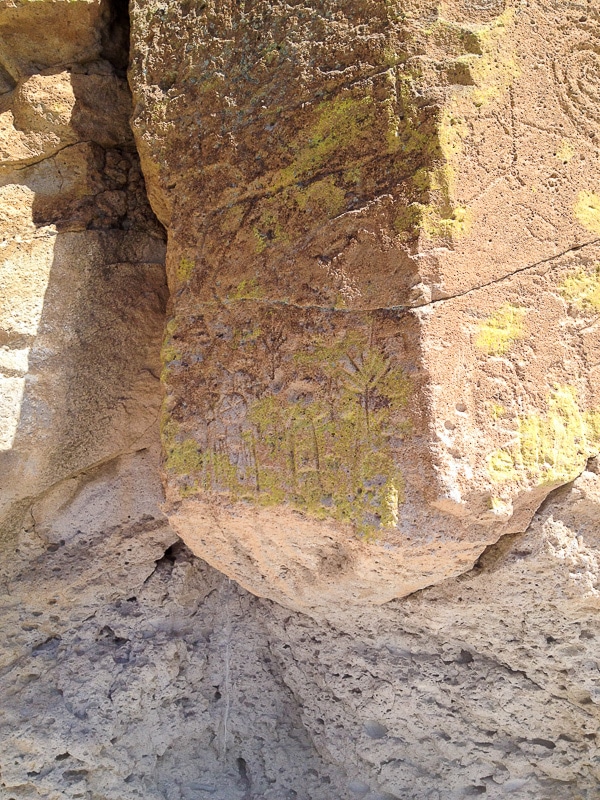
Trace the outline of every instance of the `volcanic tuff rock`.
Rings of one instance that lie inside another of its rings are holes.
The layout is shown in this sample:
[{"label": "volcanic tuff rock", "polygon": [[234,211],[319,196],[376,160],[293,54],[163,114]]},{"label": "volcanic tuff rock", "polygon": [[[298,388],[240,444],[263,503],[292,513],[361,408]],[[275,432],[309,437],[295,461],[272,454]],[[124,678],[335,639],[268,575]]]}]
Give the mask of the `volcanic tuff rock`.
[{"label": "volcanic tuff rock", "polygon": [[598,524],[600,477],[589,471],[549,499],[526,534],[511,535],[489,549],[470,573],[384,606],[345,613],[337,624],[327,624],[248,594],[179,545],[157,505],[161,497],[155,453],[144,451],[89,471],[59,510],[51,495],[68,495],[62,482],[33,506],[31,522],[22,529],[16,549],[3,546],[2,629],[0,796],[4,800],[91,798],[102,800],[202,800],[285,800],[407,800],[516,797],[520,800],[594,800],[600,779],[598,633]]},{"label": "volcanic tuff rock", "polygon": [[[600,232],[597,137],[600,16],[591,3],[487,0],[287,3],[133,2],[131,53],[127,4],[105,0],[0,0],[0,731],[0,800],[202,800],[457,800],[478,795],[525,800],[595,800],[600,782],[598,606],[600,601],[597,316],[600,309],[596,237]],[[162,466],[167,503],[160,478],[161,339],[163,370]]]},{"label": "volcanic tuff rock", "polygon": [[170,521],[193,550],[255,593],[325,616],[341,603],[385,602],[469,569],[485,547],[505,534],[524,530],[549,490],[576,477],[600,447],[600,395],[596,362],[600,209],[595,83],[600,15],[589,3],[533,2],[345,2],[161,3],[133,0],[131,78],[135,107],[132,122],[154,210],[169,230],[167,265],[171,304],[163,353],[166,400],[162,431]]},{"label": "volcanic tuff rock", "polygon": [[161,335],[166,297],[164,278],[164,232],[150,211],[128,122],[132,107],[122,64],[101,41],[109,36],[118,41],[123,22],[100,2],[3,2],[0,6],[0,49],[6,76],[5,92],[0,95],[0,406],[0,473],[3,477],[0,520],[14,519],[16,525],[29,500],[59,481],[119,454],[142,448],[147,429],[156,421],[159,404],[155,386],[159,369],[156,348]]}]

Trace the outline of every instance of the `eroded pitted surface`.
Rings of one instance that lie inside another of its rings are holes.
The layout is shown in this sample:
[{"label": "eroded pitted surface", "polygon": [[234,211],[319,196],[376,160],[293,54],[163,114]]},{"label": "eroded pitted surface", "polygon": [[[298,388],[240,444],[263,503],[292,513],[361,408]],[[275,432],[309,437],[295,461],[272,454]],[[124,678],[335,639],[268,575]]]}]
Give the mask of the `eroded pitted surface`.
[{"label": "eroded pitted surface", "polygon": [[[5,235],[0,365],[11,415],[3,413],[0,692],[0,795],[2,799],[333,800],[457,800],[468,797],[595,800],[600,776],[598,745],[598,474],[596,373],[598,282],[594,247],[598,204],[590,160],[595,125],[596,17],[589,5],[534,2],[511,11],[499,0],[393,5],[295,7],[258,19],[250,8],[208,16],[191,2],[147,7],[143,19],[165,38],[133,51],[140,73],[157,77],[135,111],[156,126],[138,130],[153,201],[166,221],[173,196],[171,277],[176,313],[163,347],[170,402],[162,436],[170,490],[188,494],[172,519],[199,536],[193,545],[221,568],[284,605],[255,598],[185,550],[165,517],[158,473],[158,351],[164,304],[162,233],[150,214],[127,127],[123,9],[97,2],[0,2],[3,181],[0,214]],[[490,507],[471,497],[470,512],[507,520],[516,487],[537,486],[510,523],[523,526],[552,484],[583,474],[544,503],[526,533],[506,536],[467,569],[498,527],[471,534],[441,517],[459,502],[438,492],[445,479],[460,491],[477,483],[464,467],[475,449],[492,485]],[[201,174],[193,144],[248,165],[260,149],[263,118],[278,131],[259,88],[269,69],[286,80],[279,113],[288,121],[274,164],[252,165],[243,192],[268,170],[278,189],[235,201],[219,170]],[[191,68],[189,82],[210,99],[168,128],[161,114],[177,112],[178,70]],[[208,89],[195,46],[217,55],[231,47],[217,33],[236,30],[229,66]],[[197,500],[215,478],[240,496],[254,480],[251,506]],[[253,224],[235,223],[226,247],[211,225],[238,204]],[[420,314],[362,307],[356,288],[364,295],[420,305]],[[333,94],[301,100],[320,63]],[[349,530],[351,514],[365,540],[397,523],[402,537],[368,545]],[[239,57],[261,48],[252,24],[278,32],[257,62]],[[392,133],[391,77],[406,116]],[[234,137],[249,119],[260,121],[249,133],[244,158]],[[300,69],[296,97],[289,97],[291,51]],[[217,116],[222,82],[238,81]],[[245,117],[230,100],[259,97]],[[440,516],[419,507],[424,496],[438,501]],[[373,609],[372,602],[409,591],[414,594]],[[406,183],[397,165],[403,158],[415,180]],[[229,465],[246,447],[259,457]],[[314,307],[314,291],[326,294],[326,308]],[[166,147],[152,163],[158,132]],[[171,187],[175,151],[182,170]],[[281,287],[306,294],[289,302]],[[288,608],[308,608],[321,622]],[[207,135],[188,137],[192,123]],[[207,276],[197,272],[205,252]]]},{"label": "eroded pitted surface", "polygon": [[526,534],[510,536],[488,550],[471,573],[379,608],[339,609],[335,622],[325,624],[249,594],[178,545],[157,505],[161,497],[154,454],[141,452],[92,471],[74,486],[60,484],[33,506],[31,524],[21,532],[17,551],[3,547],[3,613],[0,796],[20,800],[90,797],[108,800],[146,798],[248,800],[348,800],[406,800],[519,797],[525,800],[595,800],[600,775],[597,734],[600,685],[598,666],[598,474],[589,471],[546,504]]},{"label": "eroded pitted surface", "polygon": [[33,505],[30,524],[22,531],[17,549],[3,548],[2,705],[0,712],[3,746],[0,758],[0,797],[21,800],[93,797],[109,800],[218,798],[224,800],[299,798],[314,800],[332,797],[348,798],[340,768],[320,758],[301,722],[296,701],[275,667],[258,602],[175,542],[177,538],[158,508],[161,498],[156,451],[122,458],[91,472],[74,485],[57,484],[52,493]]},{"label": "eroded pitted surface", "polygon": [[159,401],[156,392],[159,368],[157,348],[163,326],[166,289],[164,278],[164,232],[149,207],[128,121],[132,103],[125,76],[127,20],[106,2],[5,2],[0,5],[0,58],[9,77],[0,98],[0,417],[0,468],[3,476],[0,515],[3,529],[18,528],[21,509],[58,480],[74,476],[90,466],[148,445],[143,436],[157,419]]},{"label": "eroded pitted surface", "polygon": [[347,764],[350,751],[363,773],[354,772],[358,796],[384,791],[397,798],[521,797],[526,798],[593,798],[597,790],[600,766],[597,735],[599,682],[597,626],[598,604],[598,475],[587,471],[574,485],[558,492],[536,517],[527,534],[508,537],[488,550],[471,573],[377,609],[358,613],[349,627],[319,627],[305,618],[276,612],[286,630],[286,639],[272,628],[288,682],[303,702],[304,720],[316,742]]},{"label": "eroded pitted surface", "polygon": [[256,592],[304,608],[339,602],[327,569],[313,578],[312,597],[298,589],[314,552],[330,543],[354,554],[337,573],[342,592],[379,602],[454,575],[471,566],[483,548],[503,534],[523,530],[550,489],[577,476],[600,446],[599,408],[592,351],[597,345],[598,232],[597,169],[592,90],[585,81],[596,69],[597,12],[577,4],[428,2],[348,3],[226,5],[135,2],[132,9],[133,56],[130,76],[136,102],[133,124],[153,206],[170,231],[167,265],[173,303],[163,353],[165,470],[173,523],[193,549]]}]

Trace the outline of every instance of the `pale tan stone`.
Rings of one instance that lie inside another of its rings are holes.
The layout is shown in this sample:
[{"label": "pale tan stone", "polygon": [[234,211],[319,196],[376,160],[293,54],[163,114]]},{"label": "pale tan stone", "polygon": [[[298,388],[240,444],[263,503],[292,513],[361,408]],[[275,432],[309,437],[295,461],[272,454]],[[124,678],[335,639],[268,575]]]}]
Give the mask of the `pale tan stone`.
[{"label": "pale tan stone", "polygon": [[[164,239],[149,211],[127,124],[130,106],[123,74],[125,21],[109,3],[0,2],[0,77],[5,159],[0,178],[0,601],[3,622],[0,633],[0,795],[19,800],[195,800],[204,795],[220,800],[451,800],[482,795],[493,800],[593,800],[598,786],[599,477],[591,426],[600,403],[595,283],[595,131],[600,117],[594,87],[598,14],[589,4],[533,0],[513,6],[498,0],[460,0],[315,4],[134,4],[132,66],[137,141],[155,210],[169,228],[168,268],[173,316],[164,337],[163,498],[158,465],[159,349],[165,314]],[[177,542],[176,532],[221,571],[214,570]],[[363,488],[347,477],[365,468]]]},{"label": "pale tan stone", "polygon": [[[309,14],[278,3],[256,5],[250,17],[233,3],[192,13],[173,5],[153,16],[141,0],[132,6],[134,115],[132,122],[155,210],[169,227],[168,275],[173,301],[165,348],[165,477],[173,519],[197,552],[251,588],[272,584],[261,578],[262,547],[289,562],[288,541],[318,552],[320,532],[343,550],[356,535],[367,540],[355,546],[375,563],[383,546],[391,575],[403,561],[426,585],[464,570],[464,559],[509,532],[524,531],[550,489],[575,478],[600,448],[597,393],[582,337],[598,312],[565,289],[581,271],[594,283],[600,233],[594,92],[585,81],[597,68],[598,15],[592,10],[575,20],[568,5],[537,0],[528,3],[410,2],[400,9],[383,2],[337,5],[335,26],[327,28],[328,2],[318,3]],[[233,569],[230,556],[240,539],[253,554]],[[281,536],[279,516],[297,520],[297,533]],[[413,591],[414,580],[396,577],[397,596]],[[211,504],[223,534],[208,536]],[[407,387],[403,398],[385,383],[387,374]],[[438,568],[431,570],[428,542],[436,542]],[[298,592],[291,576],[287,601],[296,608]]]}]

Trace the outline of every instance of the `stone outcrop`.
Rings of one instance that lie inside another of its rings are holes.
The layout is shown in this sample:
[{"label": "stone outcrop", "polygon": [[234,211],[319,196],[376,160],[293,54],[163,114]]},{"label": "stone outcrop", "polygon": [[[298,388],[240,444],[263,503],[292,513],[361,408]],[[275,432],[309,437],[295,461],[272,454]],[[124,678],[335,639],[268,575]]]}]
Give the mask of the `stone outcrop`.
[{"label": "stone outcrop", "polygon": [[89,472],[77,495],[56,511],[40,502],[33,508],[37,527],[22,531],[18,553],[4,549],[1,703],[0,797],[7,800],[54,800],[89,796],[106,800],[218,798],[222,800],[321,800],[516,797],[520,800],[593,800],[600,778],[598,739],[598,547],[599,475],[589,471],[549,500],[526,533],[509,536],[490,548],[468,574],[383,606],[338,615],[338,622],[326,624],[252,596],[179,545],[158,507],[157,457],[146,451]]},{"label": "stone outcrop", "polygon": [[341,603],[385,602],[469,569],[486,546],[505,534],[524,531],[549,490],[576,477],[600,447],[598,380],[590,355],[598,345],[598,239],[600,227],[593,90],[585,80],[597,67],[595,44],[600,22],[594,8],[574,19],[576,3],[457,3],[321,2],[298,8],[278,3],[167,3],[159,8],[140,0],[132,4],[133,125],[155,212],[169,229],[167,267],[172,303],[163,354],[166,400],[162,431],[170,521],[193,550],[255,593],[319,614]]},{"label": "stone outcrop", "polygon": [[[17,551],[3,551],[2,600],[3,605],[0,725],[3,743],[0,759],[0,796],[5,800],[55,800],[89,796],[111,800],[214,797],[221,799],[301,797],[328,800],[333,785],[340,798],[348,797],[341,768],[319,755],[303,727],[297,702],[274,665],[260,603],[175,543],[176,537],[156,503],[161,499],[157,452],[143,451],[89,471],[74,494],[59,510],[46,497],[32,507],[33,524],[22,532]],[[52,492],[67,494],[62,482]]]},{"label": "stone outcrop", "polygon": [[75,488],[79,473],[123,453],[145,448],[147,431],[156,423],[160,401],[155,388],[160,368],[156,350],[162,334],[166,293],[164,277],[164,232],[150,211],[128,121],[132,106],[124,73],[126,62],[102,43],[109,36],[118,41],[124,21],[111,14],[106,2],[3,2],[0,11],[0,46],[6,77],[5,91],[0,97],[0,225],[1,229],[0,306],[0,471],[3,476],[0,518],[8,530],[12,518],[17,526],[29,502],[61,479],[73,479]]},{"label": "stone outcrop", "polygon": [[132,2],[130,54],[127,4],[105,0],[0,0],[0,773],[0,800],[457,800],[480,795],[493,800],[595,800],[600,782],[599,713],[600,506],[598,349],[600,198],[597,167],[599,12],[581,2],[479,0],[268,3]]}]

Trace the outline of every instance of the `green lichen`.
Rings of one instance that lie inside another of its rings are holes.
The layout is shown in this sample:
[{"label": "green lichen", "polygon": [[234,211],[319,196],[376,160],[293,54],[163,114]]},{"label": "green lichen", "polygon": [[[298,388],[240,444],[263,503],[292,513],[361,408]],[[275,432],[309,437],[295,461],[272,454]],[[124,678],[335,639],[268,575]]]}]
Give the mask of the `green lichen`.
[{"label": "green lichen", "polygon": [[258,224],[253,227],[253,235],[255,243],[255,251],[257,254],[261,253],[269,247],[279,243],[288,243],[289,237],[280,219],[278,205],[282,202],[277,198],[271,198],[265,202],[265,208],[262,213]]},{"label": "green lichen", "polygon": [[381,106],[386,117],[385,138],[388,153],[395,153],[401,148],[402,144],[401,134],[403,126],[403,122],[396,112],[397,94],[397,80],[395,70],[389,69],[385,75],[389,88],[389,96],[382,101]]},{"label": "green lichen", "polygon": [[203,454],[199,452],[197,444],[194,439],[187,439],[181,442],[174,441],[166,448],[165,457],[165,469],[177,475],[192,475],[202,469],[204,458]]},{"label": "green lichen", "polygon": [[480,323],[475,344],[482,351],[489,355],[504,355],[516,340],[522,338],[524,334],[524,327],[525,309],[516,307],[507,302],[494,314],[490,316]]},{"label": "green lichen", "polygon": [[[470,53],[481,54],[480,40],[476,32],[466,27],[459,24],[440,17],[423,31],[431,39],[434,44],[446,53],[460,57],[464,52]],[[442,13],[444,8],[439,8]]]},{"label": "green lichen", "polygon": [[497,484],[520,480],[531,482],[537,485],[563,483],[573,480],[582,470],[590,457],[597,455],[600,450],[600,411],[580,409],[575,388],[567,385],[556,387],[547,399],[547,410],[545,414],[530,413],[517,419],[515,442],[512,446],[497,450],[488,457],[488,472],[492,481]]},{"label": "green lichen", "polygon": [[429,190],[431,182],[431,171],[424,167],[419,169],[412,175],[411,180],[412,185],[420,192],[424,192]]},{"label": "green lichen", "polygon": [[306,189],[300,190],[295,194],[295,199],[298,206],[302,211],[316,212],[331,218],[340,213],[345,206],[345,192],[335,184],[335,180],[331,175],[326,178],[310,184]]},{"label": "green lichen", "polygon": [[176,270],[176,274],[178,282],[181,283],[188,281],[193,273],[195,266],[195,262],[191,259],[183,256],[180,260]]},{"label": "green lichen", "polygon": [[244,300],[261,300],[264,296],[264,291],[255,278],[243,279],[227,296],[227,301],[234,302]]},{"label": "green lichen", "polygon": [[569,161],[576,155],[576,151],[573,145],[569,140],[563,139],[556,153],[556,157],[565,164],[569,163]]},{"label": "green lichen", "polygon": [[298,136],[291,146],[294,156],[291,164],[275,174],[272,183],[272,189],[281,189],[308,178],[328,163],[333,156],[360,139],[372,125],[375,119],[373,98],[367,95],[359,98],[344,95],[318,104],[316,111],[316,118],[312,125]]},{"label": "green lichen", "polygon": [[[463,84],[464,90],[453,95],[436,121],[435,135],[427,140],[418,124],[412,136],[411,146],[430,156],[434,164],[424,173],[420,169],[412,179],[416,190],[429,192],[427,200],[421,204],[420,229],[430,239],[455,240],[467,234],[471,226],[472,216],[470,209],[456,201],[457,176],[464,148],[464,142],[470,133],[465,117],[472,113],[472,105],[482,106],[503,95],[519,74],[519,68],[515,61],[510,33],[514,23],[514,12],[509,9],[488,25],[462,26],[439,19],[426,32],[437,46],[450,56],[446,66],[449,82]],[[412,90],[410,82],[400,82],[400,94],[409,109]],[[410,113],[405,115],[405,125],[415,125]]]},{"label": "green lichen", "polygon": [[581,191],[578,195],[574,208],[574,213],[577,220],[588,230],[596,234],[600,234],[600,196],[592,191]]},{"label": "green lichen", "polygon": [[393,482],[389,481],[384,488],[383,495],[383,500],[381,514],[381,527],[393,529],[397,527],[399,520],[399,507],[401,500],[399,488]]},{"label": "green lichen", "polygon": [[463,154],[464,146],[464,140],[469,136],[469,129],[462,117],[451,109],[446,109],[442,115],[439,126],[439,134],[438,132],[440,150],[445,162],[443,169],[432,176],[432,188],[439,188],[447,192],[449,196],[453,194],[456,184],[456,166]]},{"label": "green lichen", "polygon": [[343,180],[347,183],[356,185],[360,183],[362,179],[362,171],[359,166],[355,166],[346,170],[343,174]]},{"label": "green lichen", "polygon": [[[466,234],[472,223],[472,215],[469,209],[454,202],[453,198],[456,181],[456,172],[449,162],[441,162],[429,169],[420,168],[413,177],[412,184],[421,192],[426,192],[430,202],[424,203],[414,202],[399,212],[393,224],[398,233],[404,230],[416,229],[431,239],[447,239],[454,240]],[[440,153],[442,148],[440,143]]]},{"label": "green lichen", "polygon": [[560,288],[562,295],[570,302],[583,311],[600,312],[600,265],[597,264],[593,272],[589,272],[583,269],[576,270],[567,276]]},{"label": "green lichen", "polygon": [[405,240],[417,234],[422,222],[423,212],[424,206],[421,204],[413,203],[407,206],[399,208],[394,219],[393,225],[396,233],[401,240]]},{"label": "green lichen", "polygon": [[261,328],[258,324],[254,323],[249,327],[239,331],[234,332],[233,342],[238,348],[257,343],[262,336],[263,332]]},{"label": "green lichen", "polygon": [[164,459],[163,465],[166,471],[178,476],[188,476],[198,471],[202,463],[202,457],[194,440],[189,439],[179,440],[179,426],[168,414],[163,404],[160,430]]},{"label": "green lichen", "polygon": [[490,408],[493,421],[496,421],[504,416],[506,412],[506,408],[502,405],[497,403],[492,403]]},{"label": "green lichen", "polygon": [[[463,150],[463,141],[469,133],[466,124],[460,116],[446,108],[437,120],[428,141],[424,141],[422,132],[416,131],[410,145],[419,144],[432,163],[430,167],[422,167],[414,172],[411,183],[420,194],[425,194],[425,202],[417,202],[410,204],[409,211],[404,210],[399,214],[395,223],[396,231],[401,234],[402,230],[410,231],[411,227],[431,239],[455,240],[465,235],[469,230],[472,223],[472,215],[469,209],[455,202],[455,197],[457,178],[457,169]],[[411,124],[410,115],[405,115],[405,124]]]},{"label": "green lichen", "polygon": [[254,247],[256,255],[262,253],[267,247],[268,242],[266,236],[260,232],[256,225],[252,230],[253,235],[255,244]]},{"label": "green lichen", "polygon": [[515,467],[515,460],[512,453],[502,450],[497,450],[489,456],[487,461],[488,473],[492,481],[498,484],[517,479],[519,475]]},{"label": "green lichen", "polygon": [[481,52],[481,56],[471,56],[471,75],[475,84],[470,93],[473,103],[479,107],[487,104],[503,95],[514,81],[520,74],[520,69],[515,59],[512,32],[514,28],[515,16],[514,9],[509,8],[490,23],[475,30]]},{"label": "green lichen", "polygon": [[431,238],[439,238],[456,239],[466,234],[472,225],[472,215],[469,209],[461,206],[444,205],[440,207],[433,203],[422,208],[421,224],[423,232]]},{"label": "green lichen", "polygon": [[191,495],[201,489],[210,490],[217,486],[224,487],[236,496],[243,488],[238,480],[237,471],[227,455],[212,448],[202,449],[194,438],[183,436],[177,423],[163,410],[161,429],[161,439],[164,457],[163,466],[166,472],[178,479],[179,494],[183,497]]},{"label": "green lichen", "polygon": [[384,527],[396,527],[403,483],[390,447],[390,437],[398,433],[394,428],[394,415],[405,406],[409,390],[407,381],[401,369],[392,366],[383,354],[367,347],[360,337],[347,336],[343,341],[332,345],[316,342],[312,349],[297,356],[298,365],[313,378],[329,386],[329,396],[304,398],[289,402],[270,394],[254,402],[248,411],[254,429],[245,434],[253,455],[258,501],[267,504],[288,501],[296,508],[318,518],[330,518],[352,523],[364,536]]},{"label": "green lichen", "polygon": [[418,155],[427,158],[439,158],[441,153],[439,144],[437,120],[433,119],[423,119],[419,111],[418,96],[422,93],[421,82],[421,75],[414,69],[409,72],[403,72],[398,75],[395,91],[399,105],[402,110],[403,124],[399,134],[400,141],[399,146],[405,156]]},{"label": "green lichen", "polygon": [[170,363],[181,358],[181,353],[179,348],[175,342],[175,337],[178,327],[178,321],[176,317],[169,320],[166,326],[161,351],[161,360],[163,367],[163,371],[161,377],[164,380],[168,371]]},{"label": "green lichen", "polygon": [[489,500],[490,509],[495,515],[500,516],[510,516],[512,511],[512,507],[510,503],[496,496],[492,496]]},{"label": "green lichen", "polygon": [[[232,445],[224,438],[216,445],[203,446],[180,431],[174,421],[165,422],[162,437],[166,468],[188,492],[202,490],[227,493],[234,498],[267,506],[284,503],[317,519],[331,519],[351,524],[360,535],[367,537],[397,526],[404,486],[391,443],[406,431],[402,416],[410,390],[406,375],[381,350],[368,345],[365,335],[353,332],[334,342],[316,341],[294,357],[294,376],[288,387],[243,402]],[[312,387],[301,393],[291,388],[297,385]],[[251,347],[260,345],[257,335],[248,343]]]},{"label": "green lichen", "polygon": [[468,208],[460,206],[454,206],[448,202],[432,204],[412,203],[398,211],[394,220],[394,228],[401,240],[409,238],[415,234],[421,233],[432,239],[444,239],[455,240],[465,235],[469,230],[472,224],[472,214]]}]

